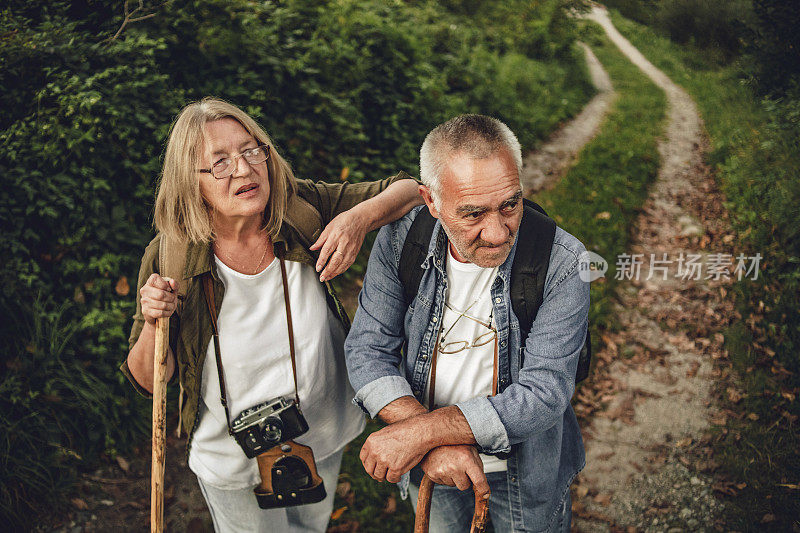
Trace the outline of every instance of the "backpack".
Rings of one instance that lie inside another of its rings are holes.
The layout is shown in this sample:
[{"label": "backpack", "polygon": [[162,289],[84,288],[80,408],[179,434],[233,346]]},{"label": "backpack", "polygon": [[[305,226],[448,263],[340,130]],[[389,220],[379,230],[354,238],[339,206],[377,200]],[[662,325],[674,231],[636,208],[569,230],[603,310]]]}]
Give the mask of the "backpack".
[{"label": "backpack", "polygon": [[[555,222],[549,218],[543,208],[530,200],[523,199],[523,215],[517,238],[526,243],[526,246],[517,246],[511,272],[511,287],[510,292],[512,308],[519,321],[520,331],[523,342],[527,337],[543,300],[544,287],[556,226]],[[398,275],[403,286],[406,304],[410,305],[417,294],[423,273],[421,266],[427,254],[436,220],[432,216],[427,208],[423,207],[414,220],[404,242],[400,258]],[[588,330],[586,339],[580,353],[575,379],[577,384],[588,377],[591,359],[591,339]]]}]

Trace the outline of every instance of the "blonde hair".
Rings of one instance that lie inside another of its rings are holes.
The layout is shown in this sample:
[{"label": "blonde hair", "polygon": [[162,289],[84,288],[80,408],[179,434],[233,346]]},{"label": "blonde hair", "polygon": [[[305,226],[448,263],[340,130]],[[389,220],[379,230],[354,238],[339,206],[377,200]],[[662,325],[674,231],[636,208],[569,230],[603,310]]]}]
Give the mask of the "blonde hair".
[{"label": "blonde hair", "polygon": [[204,144],[204,124],[229,117],[235,120],[260,144],[269,145],[270,155],[267,164],[269,177],[270,193],[264,216],[264,226],[272,239],[277,236],[285,214],[288,199],[295,191],[295,179],[289,164],[280,156],[266,132],[246,113],[234,105],[217,98],[206,97],[200,101],[189,104],[180,112],[172,126],[165,152],[163,169],[159,182],[155,204],[154,225],[159,232],[171,238],[198,243],[207,243],[214,239],[214,230],[210,211],[200,191],[198,170]]}]

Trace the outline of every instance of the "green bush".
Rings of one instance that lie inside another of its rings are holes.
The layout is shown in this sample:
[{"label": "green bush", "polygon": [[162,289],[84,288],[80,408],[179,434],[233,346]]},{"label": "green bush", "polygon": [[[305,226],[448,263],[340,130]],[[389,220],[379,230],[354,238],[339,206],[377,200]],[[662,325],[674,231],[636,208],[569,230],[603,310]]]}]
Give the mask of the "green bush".
[{"label": "green bush", "polygon": [[[249,111],[273,137],[300,177],[337,177],[346,166],[353,181],[382,177],[402,169],[416,173],[418,147],[429,128],[458,113],[479,111],[506,120],[528,147],[581,108],[591,92],[573,47],[575,27],[564,11],[578,2],[559,0],[482,3],[483,19],[427,1],[410,3],[367,0],[287,0],[280,2],[198,0],[188,3],[147,2],[134,16],[155,15],[122,27],[122,3],[110,0],[38,2],[14,2],[0,10],[0,168],[6,185],[0,192],[0,219],[4,232],[0,250],[5,259],[0,274],[0,305],[19,321],[0,324],[0,363],[5,371],[0,376],[0,434],[5,435],[0,466],[0,520],[20,528],[33,521],[29,508],[55,503],[79,467],[90,466],[99,454],[122,451],[142,437],[149,421],[149,403],[138,399],[116,369],[126,353],[135,280],[143,247],[151,237],[152,204],[162,149],[173,117],[188,102],[210,94],[227,99]],[[39,443],[41,449],[31,457],[28,443]],[[520,18],[499,16],[515,11]]]},{"label": "green bush", "polygon": [[608,7],[618,9],[623,15],[638,22],[650,25],[680,44],[692,44],[707,51],[714,51],[720,60],[729,61],[737,55],[741,49],[744,38],[749,35],[753,20],[752,0],[612,0],[604,2]]},{"label": "green bush", "polygon": [[753,0],[753,9],[755,17],[753,29],[747,40],[749,61],[748,69],[763,93],[779,93],[794,90],[794,100],[798,100],[800,81],[800,33],[797,26],[800,19],[800,4],[794,0]]},{"label": "green bush", "polygon": [[736,54],[740,48],[740,38],[745,32],[746,24],[751,14],[751,0],[661,0],[654,22],[660,28],[666,31],[672,40],[680,44],[692,43],[701,48],[717,48],[730,57]]},{"label": "green bush", "polygon": [[654,16],[658,9],[661,0],[606,0],[602,3],[609,8],[616,9],[623,15],[628,18],[644,24],[650,24],[654,21]]}]

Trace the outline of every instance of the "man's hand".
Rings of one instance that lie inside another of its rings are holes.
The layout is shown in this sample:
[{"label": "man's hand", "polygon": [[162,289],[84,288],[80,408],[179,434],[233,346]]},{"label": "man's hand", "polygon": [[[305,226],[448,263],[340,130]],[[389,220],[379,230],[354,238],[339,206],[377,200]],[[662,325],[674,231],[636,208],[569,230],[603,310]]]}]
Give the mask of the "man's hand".
[{"label": "man's hand", "polygon": [[361,449],[360,458],[368,475],[377,481],[399,482],[401,476],[421,461],[430,448],[426,441],[419,433],[419,428],[413,423],[414,417],[405,421],[390,425],[370,435]]},{"label": "man's hand", "polygon": [[421,462],[421,468],[435,483],[443,485],[454,486],[463,491],[472,486],[479,497],[487,497],[490,493],[489,485],[483,470],[483,463],[475,447],[467,445],[439,446],[430,451]]}]

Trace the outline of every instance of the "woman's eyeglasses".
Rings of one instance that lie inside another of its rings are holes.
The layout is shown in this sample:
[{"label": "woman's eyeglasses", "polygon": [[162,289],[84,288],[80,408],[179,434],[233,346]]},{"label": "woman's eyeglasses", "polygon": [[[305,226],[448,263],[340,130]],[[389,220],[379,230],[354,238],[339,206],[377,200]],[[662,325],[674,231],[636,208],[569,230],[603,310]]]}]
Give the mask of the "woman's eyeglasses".
[{"label": "woman's eyeglasses", "polygon": [[210,173],[216,179],[223,179],[229,177],[234,171],[236,167],[238,158],[243,157],[248,164],[255,165],[266,162],[270,155],[270,150],[269,145],[264,144],[247,150],[238,155],[221,159],[214,163],[210,169],[197,169],[202,173]]}]

